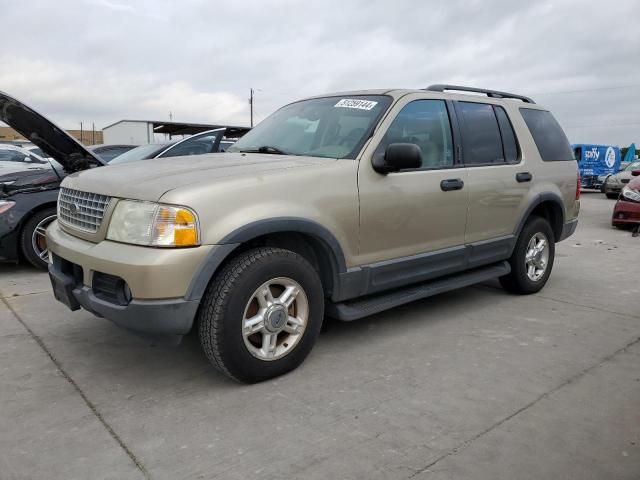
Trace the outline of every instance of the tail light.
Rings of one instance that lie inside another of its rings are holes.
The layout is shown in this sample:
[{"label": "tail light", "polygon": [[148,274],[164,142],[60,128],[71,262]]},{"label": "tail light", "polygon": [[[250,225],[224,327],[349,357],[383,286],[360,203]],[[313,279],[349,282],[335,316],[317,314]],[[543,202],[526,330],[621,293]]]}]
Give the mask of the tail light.
[{"label": "tail light", "polygon": [[580,199],[581,189],[581,179],[579,171],[577,174],[576,188],[575,199],[578,200]]}]

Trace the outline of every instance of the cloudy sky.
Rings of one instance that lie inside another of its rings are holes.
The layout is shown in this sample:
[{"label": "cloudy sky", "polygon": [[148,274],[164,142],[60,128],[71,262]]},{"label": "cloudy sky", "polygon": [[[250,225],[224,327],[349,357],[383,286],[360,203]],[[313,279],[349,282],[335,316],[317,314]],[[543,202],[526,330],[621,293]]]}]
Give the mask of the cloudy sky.
[{"label": "cloudy sky", "polygon": [[123,118],[168,119],[170,110],[179,121],[249,123],[248,89],[256,88],[255,111],[259,120],[287,102],[309,95],[350,89],[400,87],[419,88],[435,83],[453,83],[525,93],[549,107],[556,115],[573,142],[626,144],[640,141],[640,2],[636,0],[587,0],[575,1],[449,0],[445,1],[365,0],[273,1],[155,0],[0,0],[2,20],[0,58],[0,88],[36,108],[65,128],[79,128],[79,121],[101,127]]}]

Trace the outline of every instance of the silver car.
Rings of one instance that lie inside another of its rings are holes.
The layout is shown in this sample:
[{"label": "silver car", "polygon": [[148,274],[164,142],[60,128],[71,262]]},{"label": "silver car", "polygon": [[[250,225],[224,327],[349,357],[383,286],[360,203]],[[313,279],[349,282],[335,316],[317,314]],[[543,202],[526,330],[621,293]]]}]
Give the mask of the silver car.
[{"label": "silver car", "polygon": [[609,176],[604,183],[603,190],[607,197],[611,199],[617,199],[625,185],[628,184],[632,177],[632,170],[640,170],[640,161],[634,161],[621,171],[616,174]]}]

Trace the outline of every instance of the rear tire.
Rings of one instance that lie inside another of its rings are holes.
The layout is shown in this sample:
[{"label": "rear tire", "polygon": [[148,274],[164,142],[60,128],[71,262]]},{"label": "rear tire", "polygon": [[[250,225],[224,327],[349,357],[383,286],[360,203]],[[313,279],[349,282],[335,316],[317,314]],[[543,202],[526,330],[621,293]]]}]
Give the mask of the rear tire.
[{"label": "rear tire", "polygon": [[46,270],[48,267],[48,251],[46,243],[45,231],[47,227],[56,217],[56,208],[50,207],[37,212],[27,220],[20,235],[20,248],[24,257],[30,264],[39,269]]},{"label": "rear tire", "polygon": [[533,216],[526,223],[519,236],[509,262],[511,267],[511,272],[507,275],[500,278],[501,285],[509,292],[520,294],[531,294],[540,291],[546,283],[552,270],[555,254],[555,243],[553,231],[547,220],[537,216]]},{"label": "rear tire", "polygon": [[199,336],[204,352],[214,367],[231,378],[241,382],[254,383],[278,376],[293,370],[302,363],[313,347],[320,331],[324,314],[324,298],[322,285],[318,274],[308,261],[296,253],[278,248],[262,247],[249,250],[232,259],[215,277],[207,289],[198,314]]}]

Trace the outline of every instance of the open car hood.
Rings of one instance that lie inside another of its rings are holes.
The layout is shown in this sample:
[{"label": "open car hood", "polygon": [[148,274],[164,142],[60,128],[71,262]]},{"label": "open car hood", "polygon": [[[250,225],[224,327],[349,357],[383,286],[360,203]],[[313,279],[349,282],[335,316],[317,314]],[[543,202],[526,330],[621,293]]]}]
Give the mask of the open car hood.
[{"label": "open car hood", "polygon": [[4,122],[40,148],[45,153],[59,162],[68,174],[86,169],[96,166],[106,165],[106,163],[59,127],[37,112],[16,99],[0,91],[0,121]]}]

